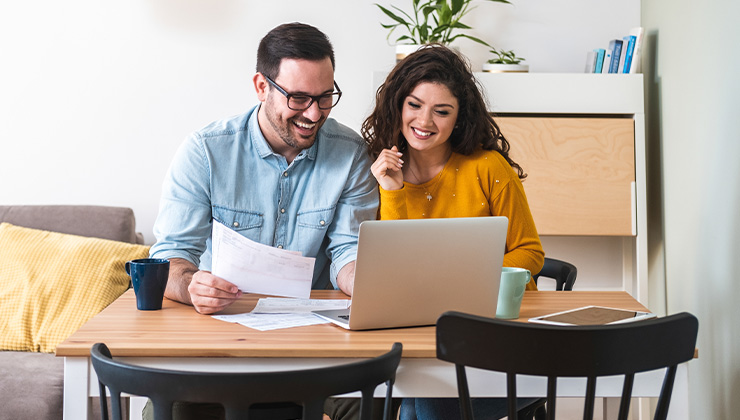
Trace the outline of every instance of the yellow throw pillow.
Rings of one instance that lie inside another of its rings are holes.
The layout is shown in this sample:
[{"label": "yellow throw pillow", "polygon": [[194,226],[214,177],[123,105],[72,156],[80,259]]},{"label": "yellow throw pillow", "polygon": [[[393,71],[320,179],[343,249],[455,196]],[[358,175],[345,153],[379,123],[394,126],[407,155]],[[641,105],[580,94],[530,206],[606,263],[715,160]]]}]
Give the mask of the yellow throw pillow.
[{"label": "yellow throw pillow", "polygon": [[149,247],[108,240],[71,235],[20,227],[3,222],[0,226],[0,332],[0,350],[44,352],[54,352],[56,347],[88,320],[111,303],[127,290],[130,280],[124,269],[125,261],[148,257]]}]

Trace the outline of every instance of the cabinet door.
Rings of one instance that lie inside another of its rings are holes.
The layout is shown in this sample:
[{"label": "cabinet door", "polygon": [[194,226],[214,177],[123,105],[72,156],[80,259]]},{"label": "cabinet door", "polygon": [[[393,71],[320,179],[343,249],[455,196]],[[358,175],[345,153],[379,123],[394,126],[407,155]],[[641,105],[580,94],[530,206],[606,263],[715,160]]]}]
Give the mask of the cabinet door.
[{"label": "cabinet door", "polygon": [[634,121],[630,118],[523,117],[508,116],[495,118],[505,136],[511,145],[510,157],[519,164],[528,175],[523,183],[538,232],[542,235],[574,235],[635,236],[634,219],[635,206],[634,199],[635,163],[634,158]]}]

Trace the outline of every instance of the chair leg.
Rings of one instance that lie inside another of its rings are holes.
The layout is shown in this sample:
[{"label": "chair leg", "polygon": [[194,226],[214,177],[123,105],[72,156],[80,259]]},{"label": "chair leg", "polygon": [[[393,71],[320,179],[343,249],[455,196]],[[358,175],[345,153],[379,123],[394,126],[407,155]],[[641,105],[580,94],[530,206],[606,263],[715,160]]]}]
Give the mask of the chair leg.
[{"label": "chair leg", "polygon": [[546,411],[545,406],[539,406],[535,411],[534,416],[534,420],[546,420],[547,416],[547,412]]}]

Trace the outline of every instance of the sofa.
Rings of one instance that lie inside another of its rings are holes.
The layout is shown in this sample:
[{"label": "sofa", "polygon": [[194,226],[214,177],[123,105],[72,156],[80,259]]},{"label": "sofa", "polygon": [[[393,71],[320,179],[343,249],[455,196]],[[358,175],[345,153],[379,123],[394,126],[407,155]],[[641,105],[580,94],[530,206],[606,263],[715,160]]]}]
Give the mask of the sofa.
[{"label": "sofa", "polygon": [[[69,205],[14,205],[0,207],[0,227],[6,229],[0,233],[7,232],[39,233],[31,229],[55,232],[63,235],[51,236],[63,240],[91,240],[104,239],[103,243],[125,251],[114,264],[118,285],[109,300],[114,300],[129,284],[122,286],[121,276],[125,276],[125,271],[119,273],[123,259],[145,257],[149,249],[143,246],[143,236],[135,230],[134,212],[130,208],[99,206]],[[0,355],[0,420],[21,420],[26,419],[43,420],[62,419],[64,360],[55,356],[53,352],[1,350]],[[0,267],[0,286],[8,288],[8,268],[8,258],[12,252],[22,252],[9,245],[6,239],[4,249],[0,247],[0,262],[5,261],[6,267]],[[73,260],[74,265],[97,264],[93,261],[85,261],[84,256]],[[35,285],[35,294],[51,293]],[[34,264],[43,266],[46,257],[41,253],[41,262],[37,259]],[[2,334],[6,336],[10,334],[6,319]],[[52,259],[58,252],[49,251],[48,259]],[[98,404],[93,404],[93,411],[96,415],[99,411]],[[0,290],[1,299],[6,290]],[[95,290],[94,284],[89,290]]]}]

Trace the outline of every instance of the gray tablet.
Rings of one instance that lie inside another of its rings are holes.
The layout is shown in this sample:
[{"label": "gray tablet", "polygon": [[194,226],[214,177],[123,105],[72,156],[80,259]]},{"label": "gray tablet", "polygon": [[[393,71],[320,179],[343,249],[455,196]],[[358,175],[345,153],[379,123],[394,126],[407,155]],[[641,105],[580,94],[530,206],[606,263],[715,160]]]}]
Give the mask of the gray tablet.
[{"label": "gray tablet", "polygon": [[596,306],[587,306],[579,308],[541,316],[528,319],[530,322],[554,325],[599,325],[616,324],[637,321],[657,317],[654,313]]}]

